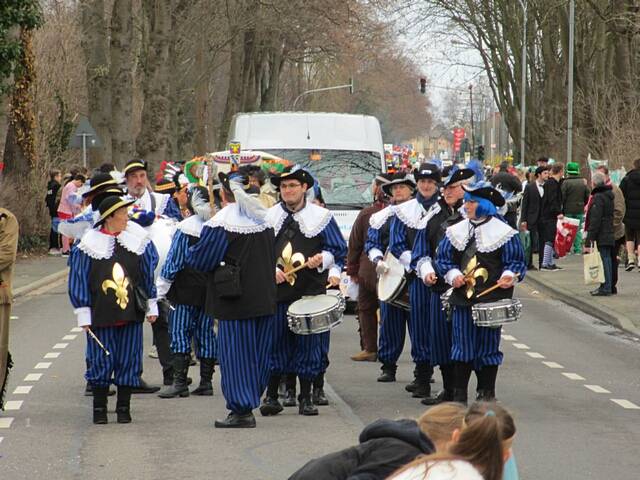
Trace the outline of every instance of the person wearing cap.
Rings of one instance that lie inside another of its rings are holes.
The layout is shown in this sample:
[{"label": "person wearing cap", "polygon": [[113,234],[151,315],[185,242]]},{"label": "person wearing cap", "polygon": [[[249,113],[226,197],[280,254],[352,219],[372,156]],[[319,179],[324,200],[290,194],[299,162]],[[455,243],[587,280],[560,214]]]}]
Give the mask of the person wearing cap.
[{"label": "person wearing cap", "polygon": [[147,170],[147,164],[144,160],[136,159],[128,161],[123,170],[123,173],[125,178],[127,194],[128,198],[134,201],[134,208],[141,210],[154,212],[156,216],[160,216],[164,214],[171,197],[172,196],[150,191],[150,187]]},{"label": "person wearing cap", "polygon": [[400,262],[404,267],[409,277],[409,293],[411,308],[408,328],[411,341],[411,353],[412,359],[415,364],[413,381],[404,388],[411,393],[414,398],[424,398],[430,396],[430,382],[433,372],[433,368],[430,363],[430,356],[428,342],[427,321],[429,292],[422,280],[416,278],[415,272],[411,265],[412,253],[415,237],[419,229],[423,228],[426,221],[434,215],[439,208],[437,203],[440,198],[439,187],[441,180],[441,171],[435,164],[424,163],[414,172],[417,188],[416,197],[396,208],[396,214],[391,224],[390,235],[390,251]]},{"label": "person wearing cap", "polygon": [[[383,192],[391,198],[391,204],[371,216],[364,249],[369,259],[375,266],[376,273],[380,275],[386,272],[390,268],[383,259],[386,251],[388,250],[391,224],[397,207],[412,199],[416,188],[415,181],[412,174],[397,173],[392,176],[390,181],[382,186]],[[397,361],[401,354],[404,347],[409,312],[402,308],[380,301],[380,327],[378,345],[378,359],[381,363],[381,375],[377,377],[378,382],[388,383],[396,380]]]},{"label": "person wearing cap", "polygon": [[215,335],[213,318],[204,311],[206,292],[207,274],[185,266],[185,261],[189,248],[198,242],[205,222],[211,218],[208,190],[203,187],[195,187],[189,194],[188,205],[191,214],[178,224],[164,265],[156,282],[159,300],[167,299],[175,308],[170,312],[169,317],[173,371],[173,382],[162,390],[158,396],[163,398],[188,397],[190,393],[188,387],[187,373],[191,360],[191,345],[193,339],[197,348],[196,355],[200,362],[200,384],[191,393],[195,395],[209,396],[213,395],[212,378],[214,371],[214,364],[217,357],[217,344]]},{"label": "person wearing cap", "polygon": [[[542,268],[542,262],[544,254],[545,233],[542,224],[544,204],[544,184],[549,176],[549,167],[542,166],[535,168],[535,180],[528,183],[525,187],[521,206],[520,219],[520,230],[528,230],[531,234],[532,245],[537,245],[538,255],[538,268]],[[534,269],[532,263],[532,255],[534,248],[532,248],[527,263],[529,269]]]},{"label": "person wearing cap", "polygon": [[[453,362],[453,401],[466,403],[469,378],[473,369],[478,377],[477,400],[490,401],[495,400],[495,386],[498,369],[503,360],[503,355],[499,348],[502,328],[480,327],[475,325],[472,318],[472,305],[479,303],[488,303],[513,297],[514,283],[523,279],[526,273],[524,253],[517,231],[497,216],[497,209],[505,205],[505,201],[501,194],[488,183],[482,182],[472,186],[464,185],[464,209],[468,217],[447,228],[445,235],[437,249],[435,269],[438,276],[443,276],[446,282],[453,287],[449,302],[452,307],[452,341],[451,358]],[[479,298],[478,293],[497,284],[501,287]],[[487,276],[476,275],[471,272],[483,273]]]},{"label": "person wearing cap", "polygon": [[578,254],[582,254],[582,233],[584,221],[584,216],[585,206],[589,198],[590,192],[586,179],[580,176],[580,167],[578,163],[570,162],[566,166],[566,176],[564,180],[560,185],[563,205],[563,214],[568,218],[579,220],[578,230],[572,246],[572,252]]},{"label": "person wearing cap", "polygon": [[163,179],[156,184],[155,192],[160,192],[165,189],[165,193],[170,195],[171,197],[162,215],[179,222],[191,215],[191,212],[188,203],[189,181],[182,171],[180,170],[173,175],[171,182],[173,185],[173,189],[168,189],[163,182],[168,180]]},{"label": "person wearing cap", "polygon": [[[281,376],[292,371],[298,376],[300,382],[299,415],[317,415],[318,411],[312,400],[312,383],[324,370],[330,332],[305,335],[294,334],[288,327],[287,312],[290,305],[304,296],[326,294],[327,284],[338,286],[347,251],[346,243],[334,218],[330,211],[307,200],[307,190],[313,187],[315,181],[309,172],[296,166],[286,168],[282,174],[271,180],[280,193],[282,201],[269,209],[267,219],[275,233],[277,301],[273,351],[271,358],[271,374],[266,395],[260,409],[263,415],[275,415],[284,409],[278,400],[278,388]],[[300,263],[308,266],[289,277],[284,274]],[[314,397],[322,403],[327,403],[320,387],[314,391]]]},{"label": "person wearing cap", "polygon": [[354,361],[377,361],[377,355],[378,319],[377,321],[378,300],[376,288],[376,279],[375,264],[366,256],[365,247],[370,218],[387,206],[387,197],[381,187],[391,180],[391,175],[383,173],[375,178],[372,183],[372,194],[374,201],[372,205],[361,210],[355,220],[349,236],[346,271],[352,281],[358,285],[358,295],[357,300],[358,316],[361,351],[350,358]]},{"label": "person wearing cap", "polygon": [[[498,172],[491,177],[490,182],[493,187],[505,192],[514,196],[522,192],[522,184],[516,175],[509,172],[509,163],[505,161],[499,165]],[[517,202],[508,202],[508,209],[504,216],[507,221],[512,228],[517,228]]]},{"label": "person wearing cap", "polygon": [[[145,316],[151,324],[155,321],[158,313],[153,273],[158,261],[158,254],[147,232],[134,222],[129,222],[128,208],[133,202],[122,197],[108,196],[99,205],[99,217],[94,227],[85,233],[76,247],[72,249],[69,264],[69,296],[77,318],[77,324],[87,332],[87,343],[86,356],[88,368],[85,377],[93,389],[93,422],[97,424],[107,423],[107,398],[109,386],[112,381],[118,387],[116,411],[118,424],[131,422],[130,403],[132,388],[140,386],[140,374],[142,370],[142,326]],[[104,346],[105,352],[88,332],[92,331]]]},{"label": "person wearing cap", "polygon": [[252,410],[260,406],[260,398],[269,379],[269,365],[273,335],[276,304],[276,289],[273,272],[276,268],[273,227],[265,220],[266,210],[259,201],[244,192],[249,180],[239,173],[226,174],[218,173],[222,185],[221,192],[224,207],[203,226],[199,241],[188,250],[185,261],[186,267],[211,274],[206,297],[205,312],[218,320],[218,357],[221,375],[221,386],[229,413],[225,420],[215,420],[215,428],[255,428],[256,422]]},{"label": "person wearing cap", "polygon": [[443,182],[443,194],[436,205],[433,214],[426,223],[424,228],[420,229],[417,233],[412,254],[412,264],[420,280],[429,288],[429,312],[425,319],[428,325],[428,336],[431,365],[440,365],[443,382],[443,388],[438,395],[424,397],[420,402],[426,406],[453,400],[453,368],[451,358],[451,325],[442,304],[441,296],[449,287],[442,276],[437,275],[434,264],[438,246],[445,234],[448,227],[454,225],[463,219],[461,208],[463,204],[464,192],[463,185],[471,180],[474,175],[473,170],[453,167]]}]

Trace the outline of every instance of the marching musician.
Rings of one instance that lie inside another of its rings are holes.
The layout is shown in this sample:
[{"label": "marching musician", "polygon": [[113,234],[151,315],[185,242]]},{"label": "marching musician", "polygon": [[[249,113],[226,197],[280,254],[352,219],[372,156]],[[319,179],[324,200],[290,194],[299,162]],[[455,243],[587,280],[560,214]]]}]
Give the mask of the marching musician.
[{"label": "marching musician", "polygon": [[208,286],[205,310],[208,315],[218,320],[218,353],[221,375],[221,386],[229,413],[225,420],[215,420],[215,428],[255,428],[256,422],[252,410],[260,405],[260,398],[269,379],[269,362],[273,337],[275,307],[276,303],[274,234],[271,225],[264,220],[267,212],[258,200],[246,194],[245,189],[248,185],[248,179],[240,173],[225,174],[220,172],[219,177],[222,185],[221,194],[224,207],[212,218],[204,224],[198,242],[190,248],[186,256],[185,265],[198,271],[211,272],[213,277]]},{"label": "marching musician", "polygon": [[[497,216],[497,209],[505,204],[504,198],[488,183],[482,182],[471,186],[464,185],[464,208],[467,218],[447,228],[445,236],[438,247],[435,270],[454,288],[449,301],[453,308],[452,321],[453,401],[466,403],[468,383],[472,369],[476,371],[478,379],[477,400],[490,401],[495,400],[495,386],[498,368],[504,359],[499,347],[501,336],[501,328],[481,327],[474,324],[472,317],[472,305],[512,298],[515,281],[521,281],[526,273],[526,266],[523,249],[517,232]],[[478,298],[480,293],[497,284],[498,288]]]},{"label": "marching musician", "polygon": [[[269,209],[267,220],[274,227],[277,264],[275,271],[277,287],[277,304],[271,372],[267,393],[260,410],[263,415],[275,415],[284,409],[278,400],[278,387],[281,375],[294,371],[300,380],[299,413],[303,415],[317,415],[318,411],[312,400],[311,393],[312,382],[325,368],[325,355],[328,350],[329,332],[306,335],[295,335],[288,327],[287,312],[290,304],[304,296],[326,294],[327,282],[332,286],[339,286],[341,270],[346,256],[346,243],[330,210],[306,200],[306,191],[314,186],[315,181],[309,172],[296,166],[285,169],[280,176],[272,178],[272,183],[280,192],[282,201]],[[304,268],[291,275],[285,275],[290,269],[307,264]],[[318,398],[321,392],[314,392]]]},{"label": "marching musician", "polygon": [[416,197],[395,209],[395,217],[391,223],[390,244],[390,251],[400,262],[404,267],[409,277],[409,293],[411,308],[408,328],[411,341],[411,355],[415,364],[414,375],[414,381],[405,387],[416,398],[430,397],[430,382],[433,372],[433,368],[430,363],[427,322],[429,292],[424,283],[416,277],[415,273],[411,266],[412,251],[416,234],[422,228],[426,218],[434,215],[438,209],[439,191],[439,184],[441,180],[441,173],[437,165],[425,163],[420,165],[414,172],[417,188]]},{"label": "marching musician", "polygon": [[452,370],[451,363],[451,328],[442,304],[440,297],[449,287],[442,276],[438,276],[435,271],[434,265],[437,248],[444,235],[447,228],[463,219],[461,211],[464,195],[463,184],[470,181],[474,175],[473,169],[458,169],[455,165],[443,181],[443,194],[437,204],[440,209],[427,222],[424,228],[417,233],[412,254],[412,263],[418,276],[429,289],[429,311],[425,320],[428,325],[428,336],[430,357],[432,366],[439,365],[443,380],[443,390],[435,397],[426,397],[422,399],[421,404],[430,405],[453,400]]},{"label": "marching musician", "polygon": [[[380,275],[388,271],[389,267],[384,261],[383,257],[389,245],[390,227],[395,214],[395,208],[408,201],[413,197],[416,187],[412,174],[397,173],[391,178],[390,182],[382,186],[383,191],[392,198],[391,205],[372,215],[369,222],[365,251],[369,258],[376,266],[376,272]],[[381,319],[378,348],[378,359],[382,364],[381,368],[382,372],[376,381],[381,382],[396,382],[397,361],[401,354],[404,346],[406,329],[409,315],[408,311],[399,307],[380,301],[380,308]]]},{"label": "marching musician", "polygon": [[[111,381],[118,386],[116,410],[118,423],[131,423],[130,404],[132,388],[139,387],[142,368],[142,325],[145,315],[151,324],[155,321],[158,313],[154,280],[154,270],[158,261],[158,254],[147,232],[134,222],[129,222],[128,208],[133,202],[117,196],[108,196],[99,205],[100,216],[94,228],[85,233],[76,247],[72,249],[70,259],[69,294],[79,326],[87,332],[87,370],[85,377],[93,389],[93,423],[98,424],[107,424],[107,395]],[[92,331],[99,340],[90,337]]]},{"label": "marching musician", "polygon": [[158,393],[161,398],[189,397],[187,374],[191,359],[191,343],[194,338],[197,349],[196,355],[200,362],[200,384],[191,393],[195,395],[213,396],[212,378],[217,351],[217,347],[212,318],[204,310],[206,291],[207,274],[184,266],[189,248],[197,243],[201,235],[204,223],[211,218],[208,190],[203,187],[193,187],[189,194],[188,202],[189,216],[178,224],[167,258],[157,281],[158,299],[168,299],[175,307],[169,315],[173,372],[173,383]]}]

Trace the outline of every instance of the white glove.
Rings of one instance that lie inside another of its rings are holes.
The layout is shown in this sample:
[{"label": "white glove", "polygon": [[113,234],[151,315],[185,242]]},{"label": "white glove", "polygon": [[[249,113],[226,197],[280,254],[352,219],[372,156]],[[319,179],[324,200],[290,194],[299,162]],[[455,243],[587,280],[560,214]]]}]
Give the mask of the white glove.
[{"label": "white glove", "polygon": [[376,272],[378,275],[382,275],[390,270],[390,268],[387,263],[382,260],[381,260],[377,262],[376,267]]}]

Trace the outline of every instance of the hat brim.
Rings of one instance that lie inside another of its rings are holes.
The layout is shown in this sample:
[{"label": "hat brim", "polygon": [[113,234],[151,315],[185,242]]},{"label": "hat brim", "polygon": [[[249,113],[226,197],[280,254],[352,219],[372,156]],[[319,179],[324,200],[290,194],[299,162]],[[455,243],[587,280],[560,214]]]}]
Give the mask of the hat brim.
[{"label": "hat brim", "polygon": [[389,196],[392,196],[392,192],[393,186],[398,185],[405,185],[414,190],[416,189],[416,184],[408,179],[400,179],[402,180],[397,180],[389,182],[385,184],[381,187],[384,193]]},{"label": "hat brim", "polygon": [[473,170],[464,168],[466,169],[459,169],[454,172],[449,176],[443,179],[444,187],[454,186],[454,184],[473,178],[475,174]]},{"label": "hat brim", "polygon": [[98,193],[107,189],[105,188],[118,186],[118,182],[114,179],[111,179],[94,186],[91,186],[90,189],[83,193],[81,197],[85,198],[93,194]]},{"label": "hat brim", "polygon": [[285,172],[277,176],[271,177],[271,182],[277,190],[280,188],[280,183],[284,180],[296,180],[303,184],[305,184],[310,188],[314,187],[315,181],[312,176],[308,172],[303,169],[299,169],[293,172]]},{"label": "hat brim", "polygon": [[128,207],[135,203],[135,200],[122,200],[115,204],[102,214],[101,215],[94,225],[94,228],[102,225],[109,216],[119,209],[124,207]]},{"label": "hat brim", "polygon": [[488,200],[492,203],[497,207],[501,207],[505,205],[506,202],[504,198],[496,188],[490,187],[483,187],[475,189],[467,185],[463,185],[464,190],[472,195]]},{"label": "hat brim", "polygon": [[147,165],[141,162],[133,162],[128,165],[123,169],[123,173],[125,176],[136,171],[141,170],[147,171]]}]

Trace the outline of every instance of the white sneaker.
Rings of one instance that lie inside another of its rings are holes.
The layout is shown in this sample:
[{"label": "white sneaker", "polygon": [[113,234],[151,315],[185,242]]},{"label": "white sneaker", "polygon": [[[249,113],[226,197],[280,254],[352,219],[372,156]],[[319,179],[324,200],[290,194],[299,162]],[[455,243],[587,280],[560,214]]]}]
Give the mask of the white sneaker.
[{"label": "white sneaker", "polygon": [[155,345],[152,345],[148,354],[149,357],[152,358],[156,359],[158,358],[158,354],[157,349]]},{"label": "white sneaker", "polygon": [[53,248],[48,251],[48,255],[54,256],[58,256],[61,255],[61,251],[58,249]]}]

